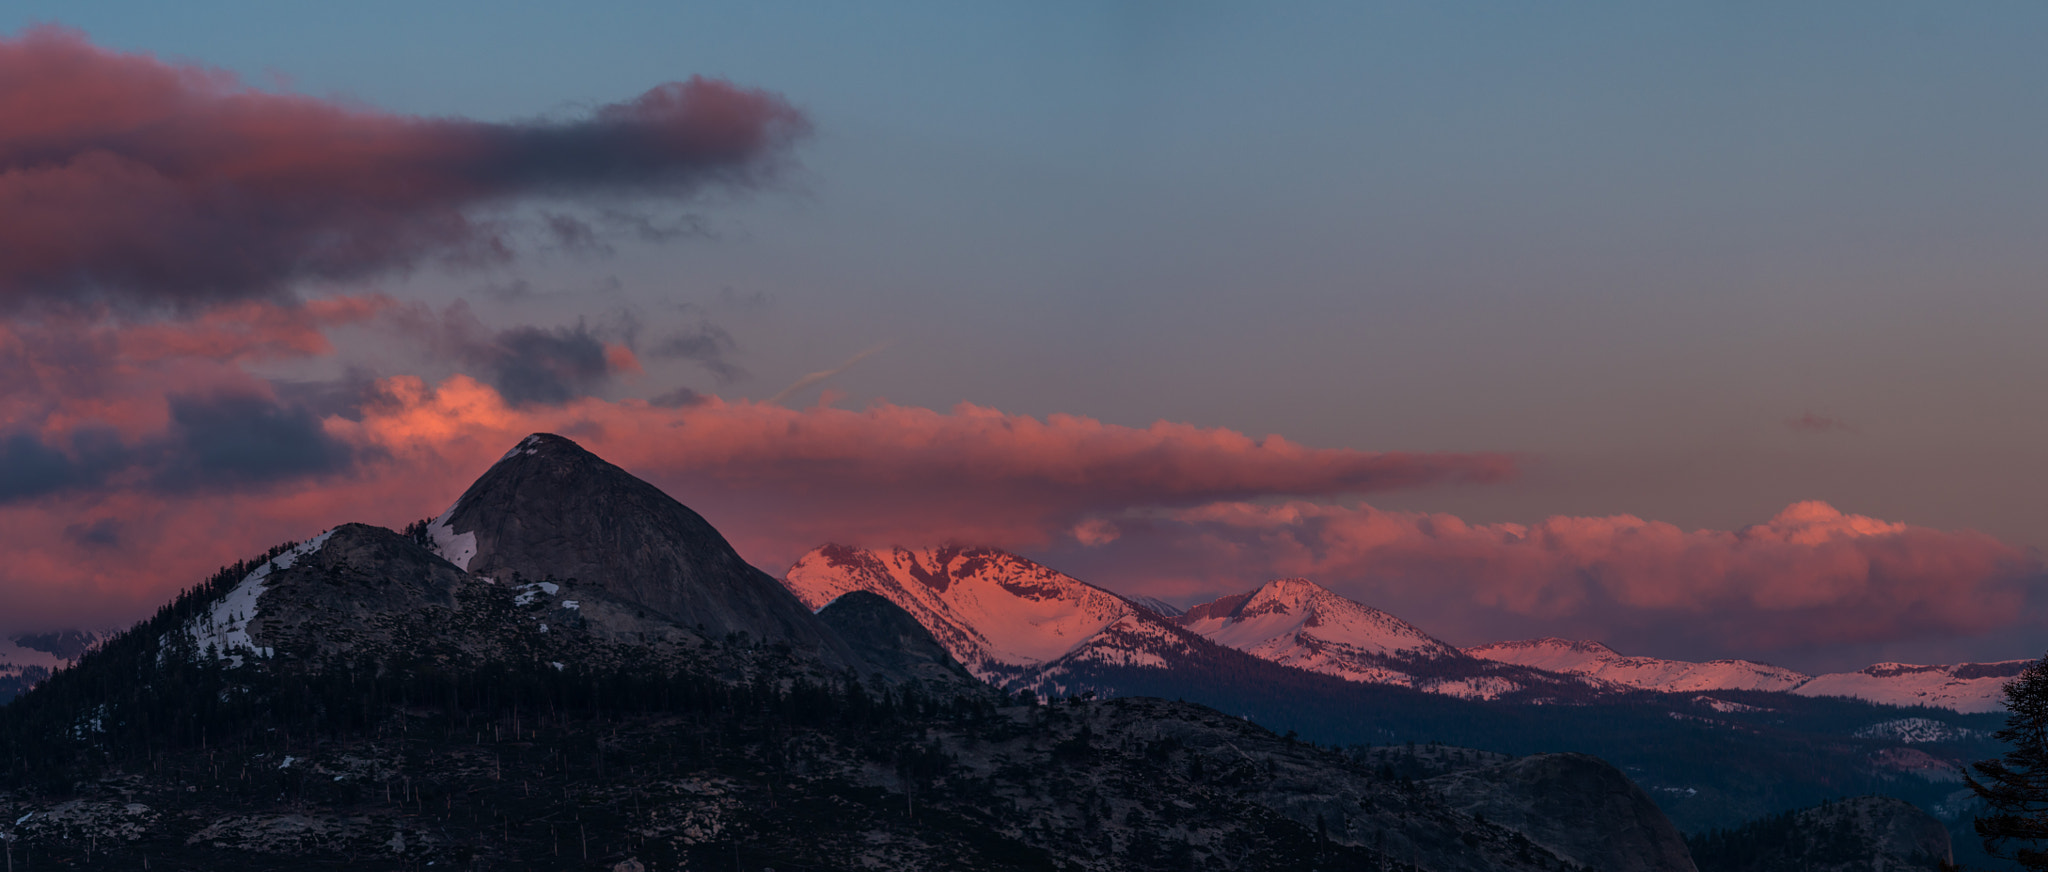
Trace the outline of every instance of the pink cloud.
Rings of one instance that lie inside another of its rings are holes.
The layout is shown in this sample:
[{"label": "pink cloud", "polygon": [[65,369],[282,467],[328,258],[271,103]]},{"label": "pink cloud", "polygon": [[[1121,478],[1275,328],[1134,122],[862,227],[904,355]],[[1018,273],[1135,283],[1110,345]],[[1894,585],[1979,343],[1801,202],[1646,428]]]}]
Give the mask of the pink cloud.
[{"label": "pink cloud", "polygon": [[[1512,460],[1499,455],[1411,454],[1306,448],[1283,439],[1163,422],[1137,429],[1066,414],[1039,419],[966,404],[946,412],[883,404],[856,411],[819,406],[803,410],[713,398],[677,408],[585,397],[558,405],[514,405],[485,383],[459,375],[432,387],[412,376],[386,379],[360,419],[325,418],[319,436],[354,452],[347,467],[322,466],[302,477],[267,478],[247,487],[175,492],[128,481],[50,493],[0,507],[0,547],[20,558],[8,572],[0,607],[23,621],[54,622],[61,615],[135,616],[218,565],[287,538],[306,536],[334,523],[356,520],[395,526],[440,511],[513,442],[533,431],[559,432],[670,491],[726,531],[750,558],[773,569],[827,539],[880,544],[960,540],[1023,547],[1050,542],[1085,520],[1143,508],[1182,507],[1222,500],[1353,494],[1451,481],[1494,481],[1513,473]],[[80,536],[79,529],[104,529],[108,535]]]},{"label": "pink cloud", "polygon": [[41,27],[0,43],[0,304],[109,302],[181,307],[281,295],[296,281],[357,279],[432,260],[502,260],[515,246],[506,229],[475,211],[523,197],[682,195],[708,183],[748,183],[774,164],[808,124],[798,111],[775,95],[701,77],[660,85],[631,100],[603,106],[582,119],[504,124],[399,115],[334,101],[256,90],[224,71],[100,49],[73,31]]},{"label": "pink cloud", "polygon": [[[414,376],[383,379],[357,419],[326,417],[313,438],[346,453],[311,455],[301,475],[245,475],[240,486],[180,490],[156,470],[0,504],[0,546],[12,555],[0,608],[28,627],[134,617],[225,561],[348,519],[394,526],[438,512],[520,436],[557,431],[671,492],[722,528],[749,558],[772,571],[826,540],[881,545],[960,541],[1020,548],[1115,589],[1191,600],[1246,589],[1274,575],[1305,575],[1461,642],[1534,635],[1579,635],[1665,656],[1769,656],[1769,652],[1961,637],[2015,627],[2025,617],[2040,558],[1975,532],[1936,530],[1842,512],[1822,502],[1796,503],[1762,523],[1734,530],[1692,530],[1631,516],[1553,517],[1534,524],[1473,524],[1451,515],[1393,512],[1328,501],[1409,486],[1502,480],[1515,470],[1508,456],[1312,449],[1281,439],[1166,422],[1131,428],[1066,414],[1040,419],[967,404],[945,411],[881,404],[854,411],[819,405],[802,410],[706,397],[680,407],[583,397],[558,404],[514,404],[488,384],[460,375],[431,386]],[[117,335],[96,340],[112,348],[205,348],[232,356],[296,344],[136,340]],[[154,395],[155,422],[136,425],[144,441],[178,432],[159,383],[143,380],[119,395],[138,404]],[[351,320],[376,303],[337,304],[326,317]],[[252,310],[235,325],[269,323],[282,315]],[[199,333],[237,335],[244,327],[198,324]]]},{"label": "pink cloud", "polygon": [[1631,516],[1553,517],[1534,524],[1472,524],[1453,516],[1290,501],[1275,505],[1228,501],[1119,519],[1113,537],[1094,530],[1099,547],[1068,546],[1065,564],[1136,592],[1193,599],[1248,589],[1268,577],[1301,574],[1465,643],[1521,636],[1574,635],[1602,639],[1642,653],[1757,656],[1776,650],[1962,637],[1996,631],[2028,619],[2027,597],[2044,570],[2038,556],[1976,532],[1934,530],[1842,512],[1823,502],[1797,502],[1765,522],[1734,530],[1691,530]]}]

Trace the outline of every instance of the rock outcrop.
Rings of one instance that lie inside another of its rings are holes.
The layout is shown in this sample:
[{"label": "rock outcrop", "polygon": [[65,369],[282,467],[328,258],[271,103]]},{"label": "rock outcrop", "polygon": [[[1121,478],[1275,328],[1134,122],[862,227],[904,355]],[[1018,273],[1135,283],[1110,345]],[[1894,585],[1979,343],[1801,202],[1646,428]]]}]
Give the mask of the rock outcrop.
[{"label": "rock outcrop", "polygon": [[988,687],[961,665],[913,616],[884,597],[864,591],[855,591],[839,597],[818,612],[818,617],[884,680],[911,681],[942,692],[956,693]]},{"label": "rock outcrop", "polygon": [[1521,833],[1557,855],[1602,872],[1696,872],[1683,837],[1644,791],[1613,766],[1586,754],[1537,754],[1501,764],[1442,775],[1428,781],[1453,807]]},{"label": "rock outcrop", "polygon": [[537,434],[527,437],[481,477],[428,529],[440,553],[467,571],[503,581],[572,581],[641,607],[679,625],[699,628],[712,639],[743,633],[755,641],[787,644],[814,652],[827,666],[855,667],[853,653],[773,577],[746,563],[713,526],[674,498],[558,435]]}]

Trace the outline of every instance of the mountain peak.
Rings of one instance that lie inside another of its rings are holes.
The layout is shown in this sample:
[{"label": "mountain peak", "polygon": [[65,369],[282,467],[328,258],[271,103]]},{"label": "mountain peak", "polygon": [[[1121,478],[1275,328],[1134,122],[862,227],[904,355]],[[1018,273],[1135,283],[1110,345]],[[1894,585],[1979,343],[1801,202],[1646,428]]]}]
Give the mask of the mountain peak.
[{"label": "mountain peak", "polygon": [[1269,581],[1253,592],[1251,604],[1255,605],[1269,603],[1277,605],[1302,606],[1309,605],[1323,596],[1332,593],[1327,589],[1304,577],[1285,577]]},{"label": "mountain peak", "polygon": [[830,544],[814,550],[795,562],[782,581],[804,604],[818,610],[858,590],[880,595],[911,614],[970,671],[997,684],[1070,652],[1139,609],[1121,597],[1001,549],[952,545],[926,548],[871,549]]},{"label": "mountain peak", "polygon": [[697,626],[714,637],[738,632],[763,641],[785,641],[820,651],[835,666],[853,662],[852,652],[772,577],[747,564],[707,520],[664,492],[557,434],[537,433],[525,437],[470,486],[428,529],[438,553],[473,574],[504,580],[576,580],[683,626]]},{"label": "mountain peak", "polygon": [[502,456],[499,462],[525,457],[536,457],[549,462],[596,464],[606,464],[601,458],[585,449],[572,440],[556,434],[536,432],[528,435]]},{"label": "mountain peak", "polygon": [[1218,642],[1276,662],[1361,680],[1375,680],[1387,671],[1382,659],[1429,660],[1461,658],[1457,650],[1394,616],[1349,599],[1305,578],[1290,577],[1272,580],[1254,590],[1191,607],[1174,621],[1182,626]]}]

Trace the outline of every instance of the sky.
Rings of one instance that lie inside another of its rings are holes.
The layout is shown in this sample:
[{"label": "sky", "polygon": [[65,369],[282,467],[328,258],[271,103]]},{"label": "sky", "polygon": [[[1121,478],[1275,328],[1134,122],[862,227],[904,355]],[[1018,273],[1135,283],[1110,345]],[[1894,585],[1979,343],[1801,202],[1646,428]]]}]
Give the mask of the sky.
[{"label": "sky", "polygon": [[2038,656],[2048,646],[2043,571],[2048,307],[2048,176],[2038,158],[2048,144],[2048,11],[2029,4],[1376,4],[1032,4],[1009,9],[947,5],[466,4],[28,3],[0,9],[0,495],[0,631],[127,623],[231,560],[350,519],[392,525],[435,514],[525,432],[557,431],[669,489],[773,573],[824,541],[913,546],[955,541],[1007,546],[1104,587],[1186,604],[1302,574],[1461,644],[1549,635],[1600,639],[1631,655],[1754,658],[1808,670]]}]

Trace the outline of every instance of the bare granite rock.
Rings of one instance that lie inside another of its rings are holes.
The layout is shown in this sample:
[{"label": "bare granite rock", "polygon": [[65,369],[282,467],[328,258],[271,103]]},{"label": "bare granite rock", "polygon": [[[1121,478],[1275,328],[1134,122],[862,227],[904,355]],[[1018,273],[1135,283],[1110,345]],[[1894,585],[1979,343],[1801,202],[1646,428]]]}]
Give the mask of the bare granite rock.
[{"label": "bare granite rock", "polygon": [[671,496],[559,436],[538,433],[524,440],[477,480],[437,523],[443,538],[473,536],[467,570],[504,581],[571,580],[641,607],[684,627],[701,627],[712,639],[742,633],[760,641],[786,643],[811,651],[831,668],[857,666],[855,655],[773,577],[746,563],[707,521]]}]

